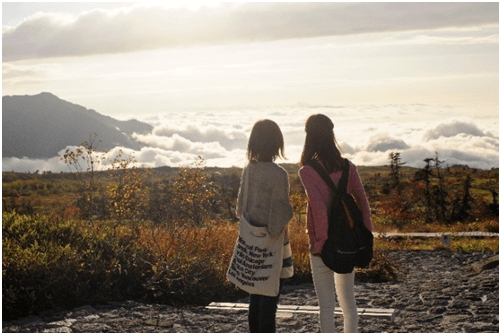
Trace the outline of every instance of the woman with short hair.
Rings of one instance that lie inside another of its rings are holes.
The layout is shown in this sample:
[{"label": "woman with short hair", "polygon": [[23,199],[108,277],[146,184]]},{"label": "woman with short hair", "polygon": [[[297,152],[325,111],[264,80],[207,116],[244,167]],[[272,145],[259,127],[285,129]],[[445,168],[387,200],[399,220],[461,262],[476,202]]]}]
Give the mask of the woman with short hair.
[{"label": "woman with short hair", "polygon": [[[289,181],[287,171],[274,162],[279,157],[284,158],[284,140],[279,127],[275,122],[266,119],[256,122],[252,129],[248,144],[247,153],[248,165],[243,169],[237,204],[237,218],[242,214],[242,208],[245,208],[244,217],[252,226],[266,227],[271,237],[283,244],[283,240],[275,238],[287,229],[287,225],[293,215],[293,209],[289,200]],[[259,294],[251,294],[248,317],[250,332],[267,333],[275,332],[276,328],[275,320],[280,291],[283,284],[283,279],[277,279],[276,285],[279,286],[278,295],[273,297]],[[292,266],[292,257],[283,261],[282,267]],[[282,271],[281,278],[293,276],[290,272]],[[244,193],[247,192],[247,203],[243,205]],[[245,189],[245,176],[248,177],[248,189]]]}]

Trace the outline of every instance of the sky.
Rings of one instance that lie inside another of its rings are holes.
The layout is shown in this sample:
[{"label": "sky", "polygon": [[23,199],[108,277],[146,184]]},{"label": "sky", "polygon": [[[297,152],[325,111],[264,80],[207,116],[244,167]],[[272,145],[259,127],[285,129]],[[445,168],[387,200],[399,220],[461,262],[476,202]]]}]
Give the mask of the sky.
[{"label": "sky", "polygon": [[[389,163],[388,152],[398,151],[408,166],[423,167],[425,158],[435,157],[437,151],[446,165],[461,164],[484,169],[499,167],[499,4],[495,2],[404,3],[276,2],[272,3],[240,2],[225,3],[188,1],[155,3],[38,3],[2,2],[2,95],[31,95],[49,91],[60,98],[121,120],[134,118],[155,125],[152,134],[134,136],[147,145],[134,155],[143,166],[188,165],[201,155],[209,166],[244,166],[248,136],[254,123],[263,118],[273,119],[281,127],[285,140],[285,153],[290,164],[298,162],[304,139],[304,123],[309,115],[322,112],[333,119],[337,139],[347,157],[358,165],[383,165]],[[57,157],[44,160],[3,158],[2,171],[64,170]]]}]

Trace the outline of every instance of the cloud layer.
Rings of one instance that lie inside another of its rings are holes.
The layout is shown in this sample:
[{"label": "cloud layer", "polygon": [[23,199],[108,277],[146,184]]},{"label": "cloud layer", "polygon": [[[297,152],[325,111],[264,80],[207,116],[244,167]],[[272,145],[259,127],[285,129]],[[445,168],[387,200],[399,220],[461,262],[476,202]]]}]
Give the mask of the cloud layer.
[{"label": "cloud layer", "polygon": [[[285,141],[285,153],[288,159],[278,163],[298,163],[304,139],[304,123],[309,114],[320,113],[328,115],[335,123],[336,136],[345,156],[358,165],[373,166],[389,165],[389,152],[400,152],[405,165],[419,168],[424,167],[424,158],[434,158],[437,152],[445,166],[459,164],[482,169],[489,169],[499,166],[499,142],[498,125],[467,118],[436,118],[437,110],[428,106],[418,106],[364,106],[356,108],[352,107],[335,106],[314,107],[283,110],[260,110],[222,113],[216,117],[209,113],[186,113],[170,114],[156,120],[154,130],[149,134],[134,136],[146,146],[136,152],[126,148],[116,148],[110,152],[111,157],[121,149],[127,154],[133,154],[140,166],[151,167],[190,165],[200,156],[205,159],[207,166],[229,167],[234,166],[242,167],[245,163],[245,151],[252,126],[258,119],[269,118],[277,122],[281,128]],[[39,160],[11,158],[3,159],[3,171],[69,171],[68,167],[59,161],[59,156],[46,160]],[[419,122],[404,122],[398,118],[408,118],[414,113],[418,113],[424,118]],[[401,117],[394,111],[401,110]]]},{"label": "cloud layer", "polygon": [[490,133],[486,134],[481,130],[475,124],[459,121],[452,121],[454,122],[440,124],[440,125],[426,132],[424,136],[424,140],[429,141],[429,140],[438,139],[443,136],[444,137],[453,137],[457,135],[462,134],[474,136],[479,137],[487,136],[492,137]]},{"label": "cloud layer", "polygon": [[2,36],[4,62],[36,58],[78,56],[121,53],[170,47],[216,44],[257,42],[339,35],[467,27],[499,24],[499,3],[225,3],[217,6],[207,6],[196,9],[163,7],[158,5],[139,5],[119,10],[92,10],[77,16],[49,13],[38,13],[24,20],[15,27],[4,26]]}]

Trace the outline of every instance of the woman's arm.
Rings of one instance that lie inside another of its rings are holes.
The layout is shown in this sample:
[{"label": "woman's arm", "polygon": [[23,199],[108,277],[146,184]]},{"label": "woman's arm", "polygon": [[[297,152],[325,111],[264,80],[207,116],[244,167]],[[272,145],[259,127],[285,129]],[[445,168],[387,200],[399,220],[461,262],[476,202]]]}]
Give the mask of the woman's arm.
[{"label": "woman's arm", "polygon": [[290,203],[289,194],[290,185],[289,187],[288,173],[284,170],[281,170],[279,175],[273,188],[271,199],[272,202],[270,208],[268,230],[272,236],[277,236],[287,225],[293,216],[293,209]]},{"label": "woman's arm", "polygon": [[247,166],[242,169],[242,172],[240,180],[240,185],[237,200],[236,210],[236,214],[237,218],[240,218],[242,212],[243,200],[243,187],[244,183],[245,169],[249,167]]},{"label": "woman's arm", "polygon": [[[310,213],[307,215],[311,217],[311,223],[314,227],[313,232],[314,236],[310,240],[312,244],[312,253],[320,253],[328,236],[328,216],[326,203],[329,195],[329,190],[322,179],[311,166],[304,166],[299,172],[301,180],[305,189],[308,198]],[[326,187],[319,188],[319,185],[322,185]]]}]

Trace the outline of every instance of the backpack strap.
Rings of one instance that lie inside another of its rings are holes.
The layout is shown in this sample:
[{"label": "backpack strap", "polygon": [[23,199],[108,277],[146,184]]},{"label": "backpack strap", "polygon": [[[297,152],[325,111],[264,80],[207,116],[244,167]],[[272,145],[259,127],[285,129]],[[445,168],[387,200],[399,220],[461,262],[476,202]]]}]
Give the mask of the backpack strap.
[{"label": "backpack strap", "polygon": [[320,176],[333,192],[333,194],[342,194],[346,193],[350,166],[349,160],[344,158],[343,163],[342,174],[340,179],[338,183],[338,187],[336,187],[330,176],[323,166],[319,162],[312,160],[309,164]]},{"label": "backpack strap", "polygon": [[348,159],[344,159],[343,162],[342,174],[341,178],[338,183],[338,188],[337,188],[341,195],[342,194],[347,193],[347,186],[349,177],[350,163]]},{"label": "backpack strap", "polygon": [[314,160],[312,160],[309,165],[314,169],[329,187],[332,190],[333,194],[337,194],[338,190],[337,188],[330,177],[328,173],[322,165],[318,162]]}]

